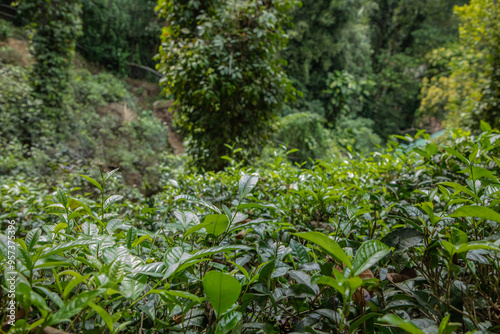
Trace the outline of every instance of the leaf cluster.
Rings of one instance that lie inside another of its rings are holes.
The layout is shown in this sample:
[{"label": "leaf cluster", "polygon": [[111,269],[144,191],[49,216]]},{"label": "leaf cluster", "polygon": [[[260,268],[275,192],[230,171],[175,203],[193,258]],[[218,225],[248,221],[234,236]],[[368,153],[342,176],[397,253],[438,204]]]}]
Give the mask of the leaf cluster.
[{"label": "leaf cluster", "polygon": [[[39,326],[77,333],[146,331],[152,333],[200,332],[217,333],[280,333],[287,332],[320,333],[452,333],[497,332],[498,324],[496,301],[500,298],[498,256],[500,249],[499,232],[499,133],[483,125],[483,132],[478,137],[462,131],[450,132],[448,136],[434,139],[421,131],[418,135],[393,138],[384,152],[367,157],[350,157],[341,162],[317,161],[311,169],[299,169],[280,156],[266,169],[228,167],[225,172],[178,175],[151,202],[135,203],[127,198],[109,192],[109,185],[119,172],[100,173],[97,178],[81,175],[82,180],[96,189],[90,197],[71,188],[57,189],[50,194],[25,183],[7,183],[2,189],[2,219],[8,219],[5,229],[15,229],[16,262],[10,261],[8,232],[0,234],[0,264],[2,268],[2,303],[8,290],[5,282],[14,272],[17,280],[16,299],[19,303],[16,327],[27,332]],[[33,224],[22,217],[21,207],[37,217]]]}]

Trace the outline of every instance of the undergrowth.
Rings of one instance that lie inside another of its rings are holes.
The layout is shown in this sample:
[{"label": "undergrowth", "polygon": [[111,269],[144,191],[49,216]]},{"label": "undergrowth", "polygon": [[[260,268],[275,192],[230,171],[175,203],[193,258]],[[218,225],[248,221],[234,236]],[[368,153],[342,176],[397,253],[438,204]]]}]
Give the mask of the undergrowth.
[{"label": "undergrowth", "polygon": [[[120,195],[113,192],[121,181],[119,172],[100,173],[95,177],[73,175],[56,189],[42,183],[8,177],[2,179],[0,215],[2,222],[0,241],[2,331],[12,333],[40,332],[54,328],[71,333],[343,333],[495,333],[500,331],[500,297],[499,168],[500,134],[483,123],[483,132],[477,136],[457,130],[431,141],[425,133],[394,139],[384,151],[367,157],[352,156],[338,162],[316,161],[310,169],[296,168],[280,153],[266,168],[241,167],[234,159],[224,172],[197,174],[170,174],[163,178],[164,191],[147,200],[127,192]],[[7,326],[8,281],[11,276],[16,278],[16,326]],[[9,231],[15,231],[13,239],[8,239]]]}]

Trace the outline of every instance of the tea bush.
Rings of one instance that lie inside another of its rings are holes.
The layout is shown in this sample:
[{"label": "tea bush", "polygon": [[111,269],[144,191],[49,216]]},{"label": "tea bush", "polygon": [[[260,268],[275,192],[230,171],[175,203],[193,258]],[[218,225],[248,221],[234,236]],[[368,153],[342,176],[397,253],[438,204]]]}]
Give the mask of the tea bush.
[{"label": "tea bush", "polygon": [[[451,131],[434,140],[421,131],[415,136],[395,137],[385,150],[366,157],[354,155],[339,161],[316,161],[310,169],[298,169],[280,154],[266,167],[259,168],[230,166],[223,172],[170,174],[163,179],[164,191],[146,201],[126,192],[122,196],[110,191],[118,172],[100,173],[95,179],[82,175],[51,190],[35,181],[2,180],[0,215],[3,219],[0,237],[1,291],[2,311],[9,299],[6,280],[16,275],[16,327],[5,325],[6,331],[25,333],[35,329],[58,330],[74,333],[200,333],[494,333],[500,330],[500,296],[499,169],[500,133],[483,124],[483,132],[477,137],[461,130]],[[15,245],[17,261],[10,261],[10,245]]]}]

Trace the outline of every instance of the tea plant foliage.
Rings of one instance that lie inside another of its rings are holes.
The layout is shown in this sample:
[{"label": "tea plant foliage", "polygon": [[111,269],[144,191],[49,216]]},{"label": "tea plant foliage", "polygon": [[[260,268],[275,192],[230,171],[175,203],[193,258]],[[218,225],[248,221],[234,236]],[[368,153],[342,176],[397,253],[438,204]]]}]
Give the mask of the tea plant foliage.
[{"label": "tea plant foliage", "polygon": [[[367,157],[353,156],[342,161],[318,161],[309,169],[299,169],[279,155],[268,167],[258,169],[231,167],[222,172],[199,175],[182,173],[167,181],[164,192],[157,194],[152,201],[140,201],[126,193],[119,195],[113,191],[119,171],[101,172],[96,178],[83,174],[55,189],[32,181],[2,178],[0,214],[3,228],[0,237],[1,290],[2,310],[7,302],[7,280],[14,274],[16,278],[16,326],[7,326],[6,331],[28,332],[36,328],[77,333],[135,333],[138,329],[150,333],[283,333],[496,333],[500,326],[496,301],[500,298],[499,281],[499,161],[500,135],[496,130],[485,130],[478,137],[462,131],[453,131],[433,140],[422,131],[418,135],[394,138],[385,150]],[[17,262],[8,262],[7,224],[14,226]]]}]

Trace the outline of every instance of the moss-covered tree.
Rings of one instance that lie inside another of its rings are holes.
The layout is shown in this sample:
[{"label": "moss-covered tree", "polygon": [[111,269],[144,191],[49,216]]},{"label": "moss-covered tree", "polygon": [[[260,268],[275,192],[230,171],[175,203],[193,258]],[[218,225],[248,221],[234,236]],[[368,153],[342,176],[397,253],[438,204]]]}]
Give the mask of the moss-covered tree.
[{"label": "moss-covered tree", "polygon": [[241,146],[247,154],[254,154],[265,141],[269,133],[269,124],[278,112],[284,99],[292,95],[293,89],[282,68],[282,62],[276,54],[286,45],[287,37],[282,27],[287,21],[287,15],[293,4],[294,0],[262,1],[237,1],[159,0],[157,10],[169,25],[163,30],[158,69],[165,77],[160,81],[165,87],[165,91],[173,95],[177,111],[176,122],[186,136],[190,138],[189,152],[198,166],[216,170],[222,169],[226,161],[221,157],[231,152],[225,144]]},{"label": "moss-covered tree", "polygon": [[62,105],[64,93],[68,84],[68,70],[72,63],[74,55],[76,39],[80,35],[82,26],[80,17],[81,11],[80,0],[21,0],[20,9],[25,17],[31,22],[32,33],[30,49],[35,61],[31,80],[36,94],[44,101],[44,105],[50,109],[55,116],[61,116],[57,111]]}]

